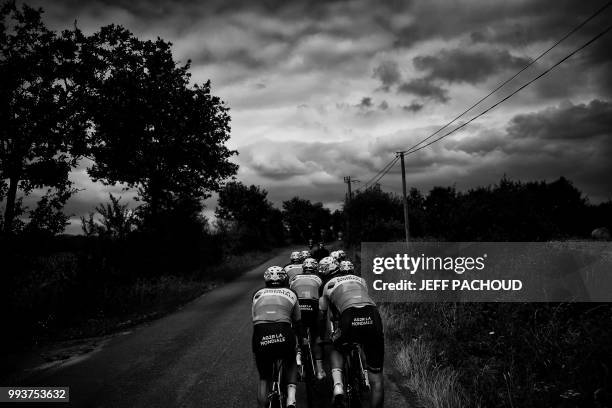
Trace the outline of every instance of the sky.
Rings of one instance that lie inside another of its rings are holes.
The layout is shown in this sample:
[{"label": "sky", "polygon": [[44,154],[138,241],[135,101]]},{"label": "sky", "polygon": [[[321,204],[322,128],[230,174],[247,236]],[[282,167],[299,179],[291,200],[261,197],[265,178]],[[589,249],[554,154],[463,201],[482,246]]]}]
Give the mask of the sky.
[{"label": "sky", "polygon": [[[27,3],[45,9],[44,21],[56,31],[76,25],[89,34],[110,23],[121,24],[142,38],[162,38],[172,42],[176,61],[190,61],[193,83],[212,81],[212,91],[227,103],[232,119],[230,147],[240,152],[234,160],[240,167],[237,178],[247,184],[259,184],[268,191],[270,200],[278,205],[296,195],[338,209],[345,196],[344,175],[362,181],[352,186],[358,189],[392,159],[395,151],[407,149],[442,126],[509,77],[603,5],[605,1],[464,1],[264,1],[32,0]],[[435,185],[454,185],[460,190],[497,183],[503,176],[517,180],[553,180],[565,175],[595,203],[612,198],[612,52],[612,32],[608,34],[495,109],[445,139],[406,158],[407,184],[427,192]],[[461,120],[466,121],[543,71],[612,23],[612,6]],[[86,174],[86,161],[71,175],[80,191],[65,208],[73,217],[67,232],[79,232],[79,217],[121,189],[93,183]],[[401,172],[397,164],[380,182],[383,190],[401,192]],[[214,211],[215,199],[208,200],[208,216]],[[124,201],[134,194],[123,192]]]}]

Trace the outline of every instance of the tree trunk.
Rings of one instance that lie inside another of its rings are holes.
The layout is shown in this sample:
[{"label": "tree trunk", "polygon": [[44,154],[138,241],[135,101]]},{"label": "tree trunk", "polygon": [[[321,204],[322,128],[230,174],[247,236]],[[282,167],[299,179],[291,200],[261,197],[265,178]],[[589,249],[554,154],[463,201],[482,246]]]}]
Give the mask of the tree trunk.
[{"label": "tree trunk", "polygon": [[17,188],[19,181],[18,177],[12,175],[9,179],[9,189],[7,195],[6,207],[5,211],[4,220],[4,234],[9,235],[13,232],[12,230],[15,213],[15,204],[16,198]]}]

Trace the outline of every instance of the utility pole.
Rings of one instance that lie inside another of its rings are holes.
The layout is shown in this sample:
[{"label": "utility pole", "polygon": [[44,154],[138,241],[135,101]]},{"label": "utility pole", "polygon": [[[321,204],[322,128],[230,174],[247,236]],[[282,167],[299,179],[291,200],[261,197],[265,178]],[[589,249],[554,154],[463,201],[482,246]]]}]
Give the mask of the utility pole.
[{"label": "utility pole", "polygon": [[347,212],[347,207],[351,208],[350,207],[350,203],[352,198],[351,181],[351,176],[344,176],[344,181],[347,185],[347,196],[346,200],[347,206],[345,206],[346,228],[345,234],[344,235],[344,239],[348,242],[350,242],[349,237],[350,239],[350,215],[348,210]]},{"label": "utility pole", "polygon": [[403,202],[404,220],[405,234],[405,238],[407,245],[409,241],[409,225],[408,210],[408,206],[406,186],[406,178],[404,158],[404,152],[396,152],[400,156],[401,162],[402,182]]},{"label": "utility pole", "polygon": [[351,185],[352,181],[351,180],[351,176],[345,176],[344,179],[344,181],[347,185],[347,200],[350,204],[350,202],[352,198],[352,194]]}]

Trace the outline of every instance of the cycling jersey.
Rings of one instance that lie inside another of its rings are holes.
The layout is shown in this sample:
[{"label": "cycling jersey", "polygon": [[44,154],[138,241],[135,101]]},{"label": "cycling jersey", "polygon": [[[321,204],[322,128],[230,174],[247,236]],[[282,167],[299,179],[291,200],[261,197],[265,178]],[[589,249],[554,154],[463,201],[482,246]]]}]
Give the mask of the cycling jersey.
[{"label": "cycling jersey", "polygon": [[252,313],[252,318],[255,325],[262,323],[282,322],[289,323],[299,321],[301,317],[297,296],[291,289],[285,288],[264,288],[257,291],[253,296]]},{"label": "cycling jersey", "polygon": [[328,310],[330,303],[335,314],[340,314],[350,307],[362,307],[370,305],[375,306],[375,303],[368,294],[366,282],[363,278],[353,275],[343,275],[334,277],[327,282],[323,288],[320,300],[320,310],[324,311]]},{"label": "cycling jersey", "polygon": [[284,269],[287,273],[289,281],[295,277],[295,276],[300,274],[303,272],[302,265],[298,264],[288,264]]},{"label": "cycling jersey", "polygon": [[294,290],[300,300],[305,299],[319,300],[319,288],[322,283],[321,279],[317,276],[313,274],[299,274],[294,276],[290,280],[290,288]]}]

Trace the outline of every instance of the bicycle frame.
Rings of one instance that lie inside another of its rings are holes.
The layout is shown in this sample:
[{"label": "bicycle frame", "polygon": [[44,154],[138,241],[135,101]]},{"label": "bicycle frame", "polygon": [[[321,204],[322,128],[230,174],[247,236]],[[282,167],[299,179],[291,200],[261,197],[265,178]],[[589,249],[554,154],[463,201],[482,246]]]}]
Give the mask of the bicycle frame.
[{"label": "bicycle frame", "polygon": [[307,343],[306,348],[307,350],[308,368],[310,372],[307,378],[315,378],[316,374],[315,361],[312,349],[312,344],[311,346],[312,339],[310,331],[310,328],[306,328],[307,338]]},{"label": "bicycle frame", "polygon": [[367,371],[364,366],[362,357],[361,346],[356,343],[352,343],[343,351],[344,365],[345,393],[347,400],[347,406],[349,407],[361,406],[360,397],[362,391],[370,391],[370,385]]},{"label": "bicycle frame", "polygon": [[285,396],[282,391],[282,381],[284,373],[284,365],[282,359],[279,359],[274,362],[273,371],[273,381],[271,387],[271,391],[268,395],[268,401],[267,408],[281,408],[285,407],[286,403]]}]

